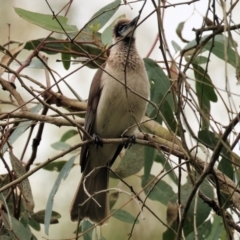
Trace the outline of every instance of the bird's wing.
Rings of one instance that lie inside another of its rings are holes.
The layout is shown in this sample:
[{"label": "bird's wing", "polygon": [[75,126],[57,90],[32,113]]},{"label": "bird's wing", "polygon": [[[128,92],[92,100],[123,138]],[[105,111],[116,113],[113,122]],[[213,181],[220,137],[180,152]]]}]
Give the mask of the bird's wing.
[{"label": "bird's wing", "polygon": [[[102,90],[101,85],[101,80],[102,74],[103,72],[101,68],[99,68],[95,74],[91,85],[90,90],[88,101],[88,104],[85,119],[85,124],[84,126],[86,131],[91,135],[93,134],[93,126],[95,121],[97,109]],[[88,158],[88,145],[82,146],[80,158],[81,171],[83,172],[86,165],[86,162]],[[105,68],[106,63],[105,63],[100,67],[104,68]],[[83,140],[87,140],[85,136],[83,136]]]}]

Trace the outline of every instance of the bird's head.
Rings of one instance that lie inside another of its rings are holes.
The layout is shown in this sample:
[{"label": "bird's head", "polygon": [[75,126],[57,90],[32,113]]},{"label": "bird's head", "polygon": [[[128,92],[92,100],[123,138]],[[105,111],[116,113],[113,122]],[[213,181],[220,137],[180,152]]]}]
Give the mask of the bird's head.
[{"label": "bird's head", "polygon": [[122,38],[124,39],[128,38],[129,40],[131,37],[133,41],[134,39],[134,34],[133,36],[131,32],[134,30],[137,20],[138,22],[139,17],[137,17],[132,20],[126,19],[121,19],[117,20],[114,26],[113,33],[113,37],[115,42]]}]

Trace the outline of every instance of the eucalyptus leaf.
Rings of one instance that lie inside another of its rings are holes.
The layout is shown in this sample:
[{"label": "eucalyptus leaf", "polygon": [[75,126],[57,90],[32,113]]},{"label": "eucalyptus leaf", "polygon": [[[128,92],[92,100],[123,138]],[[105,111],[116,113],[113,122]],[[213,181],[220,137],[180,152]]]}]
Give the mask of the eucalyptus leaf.
[{"label": "eucalyptus leaf", "polygon": [[[206,220],[209,215],[212,209],[197,196],[197,204],[196,213],[195,213],[194,207],[195,201],[195,197],[193,200],[190,205],[183,229],[184,231],[184,235],[187,236],[192,232],[194,231],[194,227],[193,225],[195,214],[196,214],[196,225],[197,227],[201,226],[204,221]],[[183,210],[186,203],[192,190],[192,185],[188,180],[188,182],[181,186],[181,204],[183,208],[182,210]],[[213,189],[206,180],[205,180],[200,187],[200,189],[207,197],[212,198],[214,197]],[[178,196],[179,195],[175,194],[176,195],[169,199],[172,203],[176,203]]]},{"label": "eucalyptus leaf", "polygon": [[88,28],[92,25],[99,25],[99,30],[105,25],[118,9],[121,3],[121,0],[116,0],[108,4],[99,10],[92,16],[89,25],[88,23]]},{"label": "eucalyptus leaf", "polygon": [[[51,37],[46,39],[41,39],[31,40],[25,43],[24,49],[29,50],[35,50],[41,44],[42,44],[41,49],[41,51],[46,52],[45,53],[50,55],[62,53],[72,55],[70,56],[74,58],[78,57],[82,57],[79,59],[79,63],[87,63],[85,62],[89,60],[89,55],[93,58],[102,54],[102,50],[101,46],[97,47],[95,45],[89,44],[82,44],[79,42],[75,41],[74,44],[66,40],[64,43],[62,39],[56,39]],[[98,65],[90,61],[90,62],[85,65],[89,67],[92,68],[97,68],[99,64],[100,65],[103,64],[106,60],[107,56],[103,54],[102,56],[94,60]],[[89,41],[93,41],[92,37]],[[97,41],[100,42],[102,41]]]},{"label": "eucalyptus leaf", "polygon": [[205,64],[209,62],[210,61],[209,58],[208,58],[204,56],[197,56],[193,61],[194,64],[200,64],[198,65],[203,64]]},{"label": "eucalyptus leaf", "polygon": [[[8,139],[8,143],[9,144],[5,143],[1,151],[3,152],[1,153],[5,153],[8,148],[9,145],[13,145],[14,142],[30,127],[33,121],[27,121],[20,123],[12,133],[10,137]],[[42,108],[42,104],[38,104],[36,105],[30,109],[29,110],[30,113],[34,113],[35,114],[39,112]]]},{"label": "eucalyptus leaf", "polygon": [[[42,169],[50,171],[55,171],[60,172],[64,165],[65,165],[66,161],[62,160],[64,161],[60,161],[52,162],[43,167]],[[38,165],[40,164],[35,164]]]},{"label": "eucalyptus leaf", "polygon": [[[158,179],[153,179],[156,177],[152,175],[149,175],[151,176],[147,179],[146,180],[143,176],[142,178],[142,182],[141,184],[144,189],[144,193],[147,195],[149,194],[148,198],[152,200],[160,202],[164,204],[165,205],[167,205],[168,201],[176,195],[173,190],[171,186],[169,185],[162,179],[159,182]],[[148,183],[152,180],[151,184]],[[145,186],[148,185],[147,187]],[[155,184],[155,186],[153,185]],[[154,186],[154,189],[153,187]]]},{"label": "eucalyptus leaf", "polygon": [[[160,153],[162,152],[157,152],[157,154],[155,158],[154,157],[154,161],[157,161],[155,162],[161,163],[164,168],[164,169],[166,172],[172,169],[172,168],[168,161],[165,157],[164,154]],[[175,173],[173,169],[172,171],[168,173],[168,176],[172,179],[175,184],[177,184],[178,180],[178,178]]]},{"label": "eucalyptus leaf", "polygon": [[[198,132],[198,138],[203,145],[204,143],[204,145],[212,150],[214,150],[214,149],[220,140],[220,135],[216,133],[205,129]],[[228,167],[229,168],[233,168],[231,163],[232,159],[232,152],[231,152],[227,149],[230,149],[229,143],[226,140],[225,145],[227,146],[223,146],[221,151],[220,154],[223,158],[223,161],[228,161],[228,163],[226,163]],[[228,169],[224,168],[223,171],[223,173],[229,174],[228,176],[232,179],[233,179],[232,172],[233,170]]]},{"label": "eucalyptus leaf", "polygon": [[210,234],[204,239],[208,240],[219,239],[220,236],[224,227],[221,217],[220,217],[216,215],[215,215],[213,219],[213,221]]},{"label": "eucalyptus leaf", "polygon": [[14,8],[16,13],[22,18],[27,21],[31,23],[39,26],[47,30],[60,33],[66,33],[64,32],[70,33],[77,32],[78,30],[76,26],[72,25],[68,25],[67,22],[68,19],[66,17],[58,15],[57,17],[57,21],[55,18],[54,19],[52,14],[43,14],[35,12],[28,11],[20,8]]},{"label": "eucalyptus leaf", "polygon": [[77,135],[78,135],[78,131],[74,130],[76,129],[73,129],[69,130],[63,134],[60,140],[60,142],[65,142],[69,139]]},{"label": "eucalyptus leaf", "polygon": [[51,147],[56,150],[63,151],[65,151],[71,147],[72,146],[64,142],[56,142],[52,144],[51,143]]},{"label": "eucalyptus leaf", "polygon": [[170,92],[171,87],[169,78],[166,75],[156,62],[151,59],[149,59],[145,58],[144,61],[148,76],[150,82],[151,92],[151,101],[157,104],[158,105],[158,109],[154,108],[151,104],[148,104],[147,113],[148,117],[154,117],[158,116],[159,117],[155,120],[160,123],[162,122],[162,118],[159,114],[160,111],[167,123],[175,133],[176,129],[177,131],[177,125],[173,112],[175,111],[173,97],[171,91]]},{"label": "eucalyptus leaf", "polygon": [[[81,227],[82,233],[83,233],[93,227],[94,227],[94,224],[87,220],[83,220]],[[87,232],[87,233],[83,235],[83,239],[86,240],[92,240],[93,229]]]},{"label": "eucalyptus leaf", "polygon": [[[32,217],[37,223],[44,224],[44,220],[46,212],[45,210],[41,210],[36,212],[32,215]],[[50,219],[50,224],[53,224],[57,222],[55,221],[61,218],[61,216],[58,212],[54,211],[52,211],[51,220]]]},{"label": "eucalyptus leaf", "polygon": [[154,161],[155,153],[156,155],[156,150],[153,148],[148,148],[150,147],[146,148],[145,147],[144,156],[144,177],[145,179],[149,179],[152,167]]},{"label": "eucalyptus leaf", "polygon": [[69,70],[71,63],[71,55],[70,54],[62,53],[61,56],[62,62],[65,69],[65,70]]},{"label": "eucalyptus leaf", "polygon": [[[123,222],[130,223],[130,224],[134,223],[135,219],[135,217],[128,212],[122,209],[120,209],[115,213],[113,213],[117,210],[115,209],[111,209],[111,214],[113,214],[113,217]],[[139,221],[138,218],[136,222],[138,225]]]},{"label": "eucalyptus leaf", "polygon": [[9,225],[9,221],[6,219],[8,219],[7,215],[3,210],[1,213],[3,223],[5,228],[10,230],[11,229],[11,231],[9,231],[9,233],[12,237],[12,239],[25,240],[31,240],[32,236],[32,234],[29,228],[25,228],[22,223],[15,219],[15,218],[11,216],[10,215],[11,219],[12,226]]},{"label": "eucalyptus leaf", "polygon": [[[141,145],[136,144],[132,146],[131,147],[131,148],[126,150],[125,154],[120,163],[116,169],[114,169],[114,171],[119,177],[124,178],[131,176],[137,173],[143,168],[144,162],[144,151],[147,148]],[[110,176],[113,178],[117,178],[115,174],[110,173]]]},{"label": "eucalyptus leaf", "polygon": [[196,84],[196,88],[198,88],[202,90],[202,94],[204,94],[206,98],[213,102],[217,102],[218,99],[214,89],[214,87],[212,83],[211,79],[207,72],[200,66],[196,64],[192,64],[193,66],[195,78],[197,79]]},{"label": "eucalyptus leaf", "polygon": [[66,163],[64,166],[61,170],[57,178],[49,195],[47,203],[45,215],[44,220],[44,224],[45,232],[48,236],[49,229],[49,226],[51,222],[53,205],[55,195],[57,192],[60,185],[61,181],[66,179],[73,164],[76,157],[77,156],[72,156]]},{"label": "eucalyptus leaf", "polygon": [[175,51],[176,52],[181,51],[181,47],[173,40],[171,42],[173,47]]},{"label": "eucalyptus leaf", "polygon": [[102,43],[107,46],[110,46],[112,43],[112,33],[114,25],[116,21],[117,20],[121,18],[125,18],[127,16],[124,14],[120,16],[115,19],[103,32],[101,36]]}]

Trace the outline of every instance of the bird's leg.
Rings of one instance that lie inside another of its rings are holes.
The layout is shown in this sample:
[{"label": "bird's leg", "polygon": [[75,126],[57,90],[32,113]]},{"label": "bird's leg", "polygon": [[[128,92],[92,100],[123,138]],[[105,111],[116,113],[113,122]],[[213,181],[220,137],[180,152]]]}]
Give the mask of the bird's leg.
[{"label": "bird's leg", "polygon": [[97,149],[99,145],[101,147],[103,147],[103,143],[101,138],[97,133],[93,133],[94,144],[97,145],[97,147]]},{"label": "bird's leg", "polygon": [[124,148],[127,149],[128,148],[129,149],[132,145],[133,144],[137,143],[136,142],[136,136],[134,135],[130,135],[132,136],[125,136],[128,138],[124,145]]}]

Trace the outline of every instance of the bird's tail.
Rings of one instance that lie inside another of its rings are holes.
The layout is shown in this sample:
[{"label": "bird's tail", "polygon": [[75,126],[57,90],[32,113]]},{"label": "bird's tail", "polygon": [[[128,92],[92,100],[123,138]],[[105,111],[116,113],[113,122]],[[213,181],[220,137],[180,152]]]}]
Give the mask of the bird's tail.
[{"label": "bird's tail", "polygon": [[[105,219],[109,214],[108,192],[105,191],[101,193],[95,194],[93,197],[93,194],[108,188],[109,170],[106,166],[95,170],[86,178],[86,176],[93,170],[88,163],[84,172],[83,172],[81,180],[76,192],[73,200],[71,206],[70,210],[71,220],[74,221],[83,220],[81,219],[87,218],[91,221],[97,223],[101,222],[104,218]],[[84,205],[80,206],[78,205],[84,203]],[[85,191],[87,190],[89,197]],[[88,198],[89,201],[85,202]],[[84,184],[86,189],[84,190]],[[92,196],[92,199],[89,199]],[[84,181],[85,178],[85,183]]]}]

